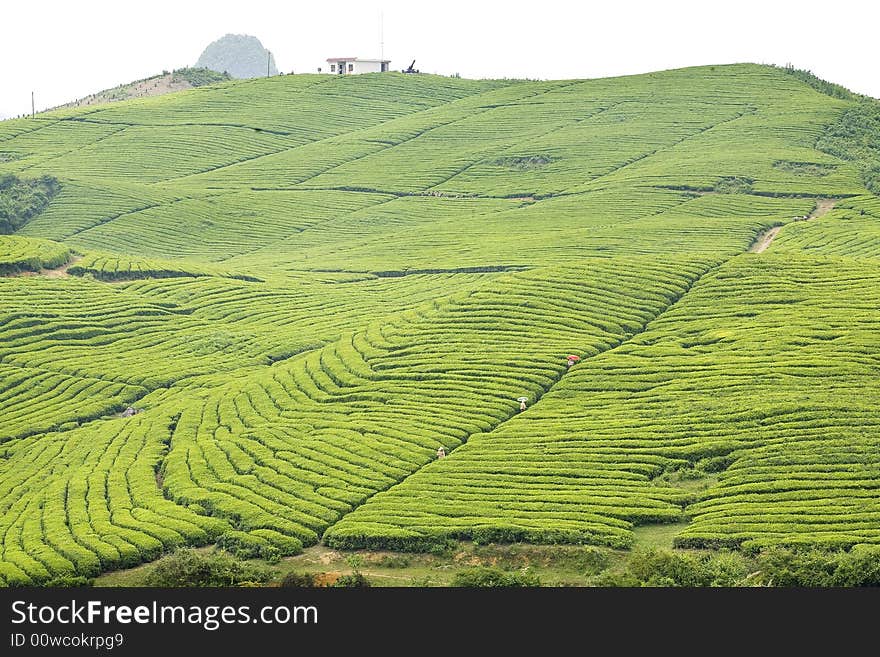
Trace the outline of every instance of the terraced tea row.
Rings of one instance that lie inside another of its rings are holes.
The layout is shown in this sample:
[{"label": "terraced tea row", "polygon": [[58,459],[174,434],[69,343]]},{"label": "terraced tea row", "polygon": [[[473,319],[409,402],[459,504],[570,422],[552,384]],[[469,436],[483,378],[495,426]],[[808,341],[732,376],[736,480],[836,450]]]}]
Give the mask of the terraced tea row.
[{"label": "terraced tea row", "polygon": [[146,394],[168,388],[207,387],[220,385],[205,376],[259,368],[318,347],[370,320],[421,304],[434,297],[480,286],[487,275],[472,274],[396,279],[326,274],[325,281],[301,279],[294,289],[275,285],[214,278],[150,280],[112,286],[80,279],[15,278],[5,280],[0,288],[0,369],[9,373],[3,387],[3,412],[0,416],[0,439],[62,428],[123,410],[137,399],[139,407],[149,403]]},{"label": "terraced tea row", "polygon": [[774,249],[783,252],[804,252],[817,255],[822,254],[875,259],[880,257],[880,207],[873,213],[867,211],[863,205],[871,206],[871,197],[842,201],[840,208],[819,219],[801,223],[794,223],[786,227],[774,241]]},{"label": "terraced tea row", "polygon": [[[386,86],[378,88],[367,80],[337,80],[312,75],[267,80],[258,85],[244,80],[201,89],[196,96],[184,93],[89,108],[72,108],[41,115],[38,129],[17,131],[2,141],[3,151],[16,156],[14,169],[40,172],[47,170],[65,171],[71,179],[105,179],[109,188],[121,179],[154,182],[204,171],[372,126],[499,86],[499,83],[447,79],[443,84],[434,84],[431,94],[420,93],[418,84],[394,84],[396,75],[386,76]],[[385,95],[395,87],[396,95]]]},{"label": "terraced tea row", "polygon": [[[105,484],[106,507],[89,511],[89,517],[110,519],[98,529],[82,526],[83,539],[74,531],[71,541],[95,555],[102,569],[121,564],[93,547],[94,534],[110,545],[130,544],[147,559],[182,540],[198,542],[224,535],[227,543],[290,551],[297,546],[290,537],[309,543],[347,510],[431,461],[439,445],[454,449],[475,432],[487,431],[516,414],[520,394],[536,400],[562,376],[566,353],[596,354],[631,335],[681,295],[708,264],[680,262],[658,266],[643,258],[616,262],[598,260],[585,267],[502,274],[474,290],[404,312],[395,321],[377,321],[368,328],[215,389],[161,398],[152,408],[130,419],[97,422],[60,434],[49,434],[8,443],[0,468],[3,482],[41,468],[42,488],[12,485],[0,502],[9,511],[2,561],[12,565],[4,574],[8,581],[21,581],[22,572],[35,581],[94,568],[94,560],[73,561],[52,532],[43,533],[44,493],[68,489],[79,469],[65,459],[82,459]],[[97,465],[72,447],[51,470],[43,468],[42,453],[67,440],[113,458],[116,441],[132,451],[127,466],[101,460]],[[61,524],[73,508],[62,505],[51,512]],[[158,522],[154,513],[180,519],[180,524]],[[121,477],[117,493],[110,489],[113,477]],[[89,504],[97,503],[98,494],[88,495]],[[175,280],[175,286],[199,281]],[[147,475],[158,469],[157,480]]]},{"label": "terraced tea row", "polygon": [[84,256],[79,258],[76,263],[67,270],[70,275],[81,276],[90,276],[103,281],[119,281],[149,278],[165,278],[215,276],[241,279],[256,282],[262,282],[259,278],[226,270],[221,267],[175,260],[156,259],[133,256],[121,256],[111,253],[87,252]]},{"label": "terraced tea row", "polygon": [[746,250],[760,231],[809,212],[815,203],[808,199],[779,199],[732,194],[699,195],[673,190],[639,188],[632,190],[613,189],[559,197],[520,206],[495,205],[491,209],[472,201],[473,215],[465,215],[465,200],[458,199],[462,213],[431,217],[431,210],[449,205],[447,212],[455,209],[452,199],[425,199],[413,197],[384,204],[380,216],[373,207],[358,213],[365,223],[337,222],[223,263],[240,270],[279,253],[286,255],[282,263],[268,265],[275,271],[309,268],[385,271],[448,269],[505,265],[534,266],[563,263],[575,266],[585,258],[605,256],[691,253],[705,257],[731,256]]},{"label": "terraced tea row", "polygon": [[216,262],[286,239],[301,232],[318,228],[322,223],[336,221],[357,210],[392,199],[378,195],[335,193],[250,192],[183,200],[134,212],[80,232],[64,241],[83,250],[99,247],[104,250],[161,258],[173,257]]},{"label": "terraced tea row", "polygon": [[121,382],[105,380],[100,378],[59,373],[37,367],[25,367],[0,364],[0,401],[3,411],[0,421],[0,445],[14,437],[31,435],[45,432],[75,428],[77,424],[122,409],[147,393],[146,387]]},{"label": "terraced tea row", "polygon": [[[764,227],[756,219],[769,214],[761,200],[750,197],[719,224],[693,221],[693,213],[654,215],[690,197],[664,189],[749,192],[791,196],[845,196],[864,193],[857,166],[814,149],[816,140],[848,103],[823,96],[785,72],[751,65],[715,70],[703,68],[621,80],[509,83],[468,83],[428,77],[414,82],[394,74],[354,82],[311,77],[232,83],[193,94],[178,94],[67,114],[47,117],[45,127],[6,139],[4,149],[53,154],[33,165],[27,157],[3,165],[29,174],[70,172],[55,206],[25,228],[25,235],[67,240],[79,250],[108,250],[140,256],[214,261],[235,258],[235,269],[254,274],[278,267],[386,270],[466,267],[520,263],[533,245],[537,252],[527,261],[548,264],[605,251],[615,254],[652,252],[659,248],[702,249],[728,239],[733,253]],[[410,89],[394,99],[398,106],[390,116],[380,103],[330,128],[333,112],[352,110],[397,87]],[[121,143],[136,131],[134,144],[156,143],[145,166]],[[230,121],[258,86],[263,95],[252,98],[251,123]],[[610,217],[639,218],[639,241]],[[789,220],[802,205],[792,199],[774,222]],[[312,109],[334,98],[332,112],[320,122]],[[212,143],[228,151],[228,164],[213,159]],[[237,135],[251,131],[256,137],[240,145]],[[407,262],[391,262],[403,247]],[[192,138],[177,139],[179,130],[192,130]],[[393,252],[375,247],[395,241]],[[414,90],[435,87],[426,98]],[[215,143],[212,133],[230,131]],[[449,219],[436,223],[434,211]],[[352,94],[337,105],[336,95]]]},{"label": "terraced tea row", "polygon": [[[593,274],[603,274],[603,283],[582,284],[580,270],[508,275],[465,297],[447,301],[428,314],[411,311],[392,324],[375,325],[363,333],[285,363],[248,386],[238,385],[182,412],[163,471],[166,491],[181,503],[195,503],[239,520],[244,528],[265,527],[294,534],[309,542],[347,508],[431,460],[440,444],[452,450],[471,433],[486,430],[514,414],[519,394],[537,399],[564,371],[564,355],[573,348],[593,354],[634,330],[683,291],[697,267],[690,265],[679,275],[669,268],[649,267],[650,275],[635,262],[633,275],[618,274],[606,263],[596,263]],[[592,310],[584,316],[576,311],[585,305]]]},{"label": "terraced tea row", "polygon": [[20,273],[26,271],[36,272],[42,269],[51,269],[65,264],[71,257],[70,249],[58,243],[40,239],[26,238],[15,236],[0,235],[0,276]]},{"label": "terraced tea row", "polygon": [[[12,277],[0,279],[0,583],[21,584],[137,563],[182,543],[214,543],[250,556],[289,553],[323,535],[335,545],[421,548],[452,537],[630,545],[634,524],[694,519],[678,539],[685,545],[873,542],[877,361],[876,197],[868,193],[873,145],[852,157],[825,142],[865,138],[847,131],[855,101],[823,95],[796,76],[772,67],[736,65],[589,81],[470,81],[434,76],[279,76],[97,107],[68,109],[0,124],[0,175],[13,174],[19,190],[51,181],[51,203],[0,240],[0,267],[41,269],[77,256],[64,278]],[[723,471],[703,496],[672,480]],[[782,227],[768,252],[743,255],[760,233]],[[798,222],[824,197],[838,203],[828,216]],[[569,352],[585,358],[569,372],[564,363]],[[127,418],[112,417],[130,405],[142,412]],[[453,453],[437,461],[440,445]]]},{"label": "terraced tea row", "polygon": [[3,548],[0,570],[3,585],[25,585],[77,574],[90,576],[107,569],[133,565],[176,545],[207,542],[227,528],[226,524],[165,500],[156,485],[152,463],[159,459],[170,434],[169,417],[141,415],[127,420],[113,420],[68,432],[37,436],[5,446],[0,481],[0,534]]},{"label": "terraced tea row", "polygon": [[[842,545],[880,541],[876,444],[880,390],[877,386],[880,290],[877,268],[850,260],[766,255],[739,257],[704,278],[670,310],[624,344],[576,366],[541,402],[493,432],[475,436],[448,458],[428,466],[336,523],[324,536],[331,546],[418,548],[450,538],[630,544],[632,525],[694,518],[678,540],[685,545],[752,544],[803,542]],[[655,479],[663,471],[693,467],[710,472],[729,467],[695,504],[694,494]]]}]

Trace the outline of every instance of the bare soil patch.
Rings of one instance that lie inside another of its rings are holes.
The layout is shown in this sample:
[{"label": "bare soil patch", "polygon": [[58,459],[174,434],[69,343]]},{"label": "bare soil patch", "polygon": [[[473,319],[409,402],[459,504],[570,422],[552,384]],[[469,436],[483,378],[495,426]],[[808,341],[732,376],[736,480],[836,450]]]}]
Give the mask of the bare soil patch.
[{"label": "bare soil patch", "polygon": [[[783,226],[777,226],[761,233],[749,249],[749,252],[756,253],[761,253],[767,249]],[[796,221],[806,221],[822,217],[832,210],[835,206],[837,199],[831,198],[822,198],[816,200],[816,206],[810,214],[802,218],[796,218]]]}]

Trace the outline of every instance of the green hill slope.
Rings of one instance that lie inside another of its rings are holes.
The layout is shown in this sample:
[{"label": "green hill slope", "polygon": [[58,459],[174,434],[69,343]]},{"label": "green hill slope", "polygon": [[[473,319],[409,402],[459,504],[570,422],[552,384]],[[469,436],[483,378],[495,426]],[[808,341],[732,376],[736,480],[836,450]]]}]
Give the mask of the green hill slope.
[{"label": "green hill slope", "polygon": [[[680,545],[803,543],[842,546],[879,541],[876,449],[880,281],[876,277],[880,201],[869,191],[878,162],[871,101],[826,95],[786,69],[737,64],[589,81],[474,81],[423,75],[287,76],[231,82],[162,96],[45,113],[33,119],[0,122],[0,176],[59,182],[47,207],[0,241],[0,424],[0,584],[38,583],[135,564],[181,544],[225,543],[246,554],[285,555],[322,538],[331,545],[423,549],[452,538],[631,545],[636,524],[685,521]],[[568,353],[583,359],[567,370]]]}]

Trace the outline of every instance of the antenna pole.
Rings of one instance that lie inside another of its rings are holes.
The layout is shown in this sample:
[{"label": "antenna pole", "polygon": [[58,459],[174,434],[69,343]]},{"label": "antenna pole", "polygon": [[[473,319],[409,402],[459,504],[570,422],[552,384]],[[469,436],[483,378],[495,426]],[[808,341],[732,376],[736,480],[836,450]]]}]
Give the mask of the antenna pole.
[{"label": "antenna pole", "polygon": [[380,10],[380,23],[379,27],[380,47],[380,60],[384,60],[384,12]]},{"label": "antenna pole", "polygon": [[271,51],[267,50],[267,77],[270,77],[270,71],[271,55]]},{"label": "antenna pole", "polygon": [[33,90],[31,95],[32,97],[32,118],[34,118],[35,114],[34,94]]}]

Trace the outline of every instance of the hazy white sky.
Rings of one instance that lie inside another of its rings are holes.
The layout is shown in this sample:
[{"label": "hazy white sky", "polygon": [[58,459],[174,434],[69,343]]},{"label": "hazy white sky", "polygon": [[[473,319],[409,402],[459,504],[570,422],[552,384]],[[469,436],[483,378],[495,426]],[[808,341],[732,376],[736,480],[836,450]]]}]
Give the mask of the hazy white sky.
[{"label": "hazy white sky", "polygon": [[206,44],[229,32],[255,35],[274,53],[280,72],[315,72],[331,56],[376,57],[379,53],[379,13],[384,13],[384,52],[397,70],[415,60],[420,71],[476,77],[585,78],[644,72],[692,65],[743,62],[793,64],[859,92],[880,97],[877,38],[880,4],[873,0],[839,0],[819,3],[812,0],[739,0],[721,3],[692,0],[613,0],[569,2],[550,0],[491,2],[452,0],[437,2],[387,0],[273,1],[268,0],[152,1],[100,0],[4,0],[0,21],[0,118],[30,112],[30,92],[35,91],[38,111],[102,89],[194,63]]}]

